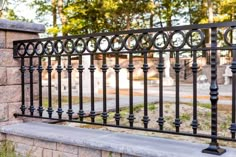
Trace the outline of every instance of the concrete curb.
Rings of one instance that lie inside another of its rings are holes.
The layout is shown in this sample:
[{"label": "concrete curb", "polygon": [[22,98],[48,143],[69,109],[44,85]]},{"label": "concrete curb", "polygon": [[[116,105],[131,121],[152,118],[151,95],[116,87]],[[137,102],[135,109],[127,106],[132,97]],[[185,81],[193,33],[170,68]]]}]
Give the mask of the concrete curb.
[{"label": "concrete curb", "polygon": [[46,32],[45,31],[45,26],[41,24],[30,23],[28,22],[17,21],[13,21],[2,19],[0,19],[0,29],[3,30],[8,30],[24,32],[42,33]]}]

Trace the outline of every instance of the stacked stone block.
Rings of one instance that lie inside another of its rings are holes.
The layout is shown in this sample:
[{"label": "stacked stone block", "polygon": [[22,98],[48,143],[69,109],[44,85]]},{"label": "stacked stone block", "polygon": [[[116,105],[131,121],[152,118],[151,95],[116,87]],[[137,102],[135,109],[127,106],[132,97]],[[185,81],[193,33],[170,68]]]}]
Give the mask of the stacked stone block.
[{"label": "stacked stone block", "polygon": [[[17,112],[20,113],[21,99],[21,78],[20,65],[21,67],[20,59],[13,59],[13,41],[17,40],[32,39],[39,38],[38,33],[45,31],[45,27],[42,25],[23,22],[15,21],[4,20],[0,20],[0,126],[9,124],[14,123],[22,122],[22,118],[15,118],[13,114]],[[25,81],[26,85],[25,88],[26,92],[29,91],[29,75],[27,72],[25,76]],[[35,75],[34,80],[35,87],[34,90],[36,96],[38,91],[37,84],[37,75]],[[27,102],[26,105],[29,105],[29,93],[25,98]],[[25,61],[25,65],[29,65],[29,61]],[[4,135],[1,135],[1,140],[4,140]],[[34,61],[34,65],[37,66],[37,61]],[[35,99],[37,103],[37,95]]]},{"label": "stacked stone block", "polygon": [[11,141],[14,145],[16,154],[20,156],[39,157],[135,157],[125,154],[117,153],[99,150],[82,147],[81,147],[70,145],[54,142],[35,139],[23,137],[12,135],[7,134],[6,137],[8,141]]}]

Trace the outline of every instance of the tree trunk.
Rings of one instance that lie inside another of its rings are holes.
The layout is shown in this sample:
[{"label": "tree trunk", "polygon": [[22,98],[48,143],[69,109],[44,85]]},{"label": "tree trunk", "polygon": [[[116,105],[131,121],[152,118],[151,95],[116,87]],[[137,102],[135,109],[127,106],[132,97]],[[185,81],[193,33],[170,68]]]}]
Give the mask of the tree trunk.
[{"label": "tree trunk", "polygon": [[61,20],[62,28],[62,33],[64,37],[65,35],[66,37],[67,33],[63,28],[63,26],[64,28],[67,23],[67,19],[63,11],[63,0],[58,0],[58,12]]},{"label": "tree trunk", "polygon": [[126,24],[126,30],[130,30],[130,26],[131,28],[130,23],[130,15],[127,15]]},{"label": "tree trunk", "polygon": [[[55,0],[51,0],[52,8],[53,24],[54,29],[56,26],[57,28],[57,12],[56,5],[57,1]],[[53,36],[56,37],[57,35],[57,33],[54,33]]]},{"label": "tree trunk", "polygon": [[151,12],[150,19],[150,28],[153,28],[153,22],[154,14],[155,13]]},{"label": "tree trunk", "polygon": [[[207,0],[208,12],[208,23],[213,23],[213,8],[211,0]],[[210,44],[211,38],[211,31],[209,28],[209,37],[208,40]]]},{"label": "tree trunk", "polygon": [[172,13],[172,9],[171,4],[168,3],[166,6],[167,12],[167,27],[171,27],[172,25],[172,15],[173,17]]}]

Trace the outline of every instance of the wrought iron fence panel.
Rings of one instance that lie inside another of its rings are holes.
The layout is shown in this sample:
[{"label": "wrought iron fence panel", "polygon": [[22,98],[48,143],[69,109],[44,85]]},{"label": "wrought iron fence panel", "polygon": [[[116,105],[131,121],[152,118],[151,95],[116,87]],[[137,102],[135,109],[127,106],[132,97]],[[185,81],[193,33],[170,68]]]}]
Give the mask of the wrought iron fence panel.
[{"label": "wrought iron fence panel", "polygon": [[[191,136],[212,139],[209,147],[202,152],[217,154],[221,154],[226,151],[219,147],[217,140],[235,141],[236,125],[236,56],[235,43],[232,42],[232,32],[236,30],[236,22],[226,22],[224,23],[206,24],[148,29],[112,32],[50,38],[14,41],[14,58],[21,60],[21,64],[22,104],[20,108],[22,113],[16,113],[15,116],[31,117],[56,120],[82,123],[140,130]],[[217,106],[218,96],[217,69],[217,53],[223,50],[228,50],[232,51],[233,59],[231,68],[232,70],[232,123],[228,130],[231,132],[231,137],[226,137],[218,136]],[[198,133],[198,129],[201,123],[198,119],[197,77],[199,66],[197,63],[197,52],[208,52],[211,54],[211,77],[210,90],[211,112],[211,129],[209,134]],[[180,55],[187,52],[192,52],[191,62],[193,95],[192,108],[192,123],[191,121],[192,132],[185,132],[181,131],[182,122],[180,116],[182,113],[180,111],[180,72],[182,68],[180,61]],[[172,122],[176,130],[167,130],[164,128],[166,119],[165,120],[164,105],[163,83],[165,66],[164,61],[164,56],[167,52],[172,54],[175,59],[175,63],[173,68],[175,73],[175,117]],[[157,98],[159,107],[157,119],[154,119],[159,127],[151,128],[149,126],[150,119],[148,111],[148,87],[148,72],[150,68],[148,60],[149,53],[158,55],[158,62],[155,67],[158,73],[159,81],[158,93]],[[137,54],[142,56],[143,64],[141,68],[143,72],[143,115],[142,119],[143,127],[138,127],[134,125],[135,118],[134,109],[134,72],[135,68],[134,63],[134,58]],[[122,125],[120,122],[122,116],[120,112],[121,108],[120,99],[120,77],[121,64],[120,61],[120,56],[124,54],[128,56],[128,65],[127,67],[129,82],[128,88],[129,102],[127,121],[129,125]],[[115,59],[112,68],[115,74],[115,92],[114,117],[115,123],[113,124],[107,121],[109,114],[107,96],[107,73],[110,68],[107,64],[107,57],[112,55]],[[95,100],[95,73],[97,69],[95,65],[95,59],[99,55],[102,62],[100,69],[102,73],[102,110],[100,113],[96,111]],[[79,109],[75,110],[72,100],[72,73],[74,69],[78,72],[79,92]],[[66,70],[68,78],[68,109],[63,111],[62,102],[62,72]],[[84,94],[83,82],[86,78],[90,80],[90,111],[85,113],[83,98]],[[52,101],[52,70],[57,71],[57,81],[58,86],[57,93],[57,108],[53,107]],[[47,73],[48,91],[47,108],[43,107],[42,75],[44,71]],[[25,78],[26,73],[29,73],[29,82],[30,86],[29,95],[30,105],[27,107],[26,103]],[[90,58],[88,69],[84,69],[83,60],[84,56],[89,56]],[[34,101],[34,87],[38,85],[38,105]],[[34,84],[33,76],[37,73],[38,77],[38,84]],[[77,67],[73,66],[72,61],[75,57],[78,62]],[[89,70],[90,74],[89,78],[84,77],[85,70]],[[102,122],[96,122],[96,117],[101,115]],[[52,68],[52,58],[57,64],[56,68]],[[206,44],[208,39],[208,32],[211,32],[210,39],[210,44]],[[44,69],[42,61],[43,59],[47,61],[47,65]],[[66,68],[63,67],[62,61],[66,57]],[[32,63],[35,60],[39,61],[37,67]],[[29,66],[25,66],[25,62],[29,60]],[[48,116],[45,116],[44,112],[48,112]],[[78,114],[77,120],[73,117]],[[52,116],[55,112],[58,116]],[[66,113],[68,118],[64,116]],[[89,121],[86,117],[90,117]]]}]

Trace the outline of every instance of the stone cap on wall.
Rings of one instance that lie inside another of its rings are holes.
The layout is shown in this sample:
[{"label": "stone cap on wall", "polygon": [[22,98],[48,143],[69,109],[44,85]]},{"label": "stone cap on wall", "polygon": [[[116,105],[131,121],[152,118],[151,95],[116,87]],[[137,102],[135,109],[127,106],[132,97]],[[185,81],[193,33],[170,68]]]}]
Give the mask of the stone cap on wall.
[{"label": "stone cap on wall", "polygon": [[7,30],[14,31],[25,32],[40,33],[44,33],[45,31],[45,26],[42,24],[38,24],[27,22],[17,21],[13,21],[4,19],[0,19],[0,30]]},{"label": "stone cap on wall", "polygon": [[[215,157],[214,155],[206,154],[200,152],[204,149],[208,147],[208,144],[201,144],[188,142],[184,141],[180,141],[158,137],[145,136],[141,135],[136,135],[106,131],[92,129],[78,128],[59,125],[55,125],[36,122],[30,122],[28,123],[21,123],[10,125],[0,127],[0,132],[5,134],[18,136],[41,140],[52,142],[60,143],[68,145],[83,147],[117,153],[126,154],[133,156],[142,157]],[[235,157],[236,149],[227,147],[223,147],[228,151],[220,157]]]}]

